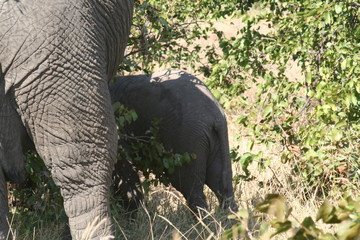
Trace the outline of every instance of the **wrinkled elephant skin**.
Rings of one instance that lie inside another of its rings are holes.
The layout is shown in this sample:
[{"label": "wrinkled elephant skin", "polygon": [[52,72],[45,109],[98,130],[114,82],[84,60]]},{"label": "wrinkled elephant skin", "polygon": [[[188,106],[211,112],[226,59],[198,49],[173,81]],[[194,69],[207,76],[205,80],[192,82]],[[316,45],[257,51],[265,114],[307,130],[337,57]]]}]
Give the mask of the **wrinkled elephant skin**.
[{"label": "wrinkled elephant skin", "polygon": [[[80,239],[86,227],[97,219],[103,222],[89,239],[98,239],[113,234],[110,217],[108,196],[111,180],[111,175],[116,157],[117,141],[116,129],[107,82],[114,74],[123,56],[130,29],[133,7],[133,0],[20,0],[0,0],[0,148],[0,240],[3,240],[8,233],[8,226],[6,222],[7,202],[5,180],[20,181],[24,178],[24,162],[25,139],[29,136],[40,156],[50,170],[56,183],[60,188],[73,239]],[[10,127],[18,130],[12,132],[7,130]]]},{"label": "wrinkled elephant skin", "polygon": [[232,183],[232,171],[229,150],[227,126],[225,115],[220,105],[208,89],[198,78],[183,71],[167,71],[153,74],[149,77],[144,75],[119,77],[116,82],[109,85],[112,102],[118,101],[127,107],[136,111],[139,119],[125,129],[136,136],[143,136],[149,128],[153,118],[160,119],[159,132],[159,139],[168,150],[172,149],[177,153],[191,152],[197,156],[191,163],[175,168],[175,172],[169,177],[173,186],[183,194],[187,201],[190,208],[197,213],[198,208],[208,208],[203,191],[204,184],[208,185],[215,194],[224,208],[232,207],[233,211],[237,209],[234,199]]}]

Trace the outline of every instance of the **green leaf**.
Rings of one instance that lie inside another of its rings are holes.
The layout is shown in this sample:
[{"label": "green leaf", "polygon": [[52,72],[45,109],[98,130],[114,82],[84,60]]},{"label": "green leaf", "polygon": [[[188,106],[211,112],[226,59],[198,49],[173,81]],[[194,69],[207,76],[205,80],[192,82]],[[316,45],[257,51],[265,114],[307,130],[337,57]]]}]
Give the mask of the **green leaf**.
[{"label": "green leaf", "polygon": [[307,96],[311,97],[310,98],[314,96],[314,94],[315,94],[313,90],[310,89],[307,94]]},{"label": "green leaf", "polygon": [[306,74],[306,78],[304,79],[306,79],[306,83],[311,84],[312,82],[312,73],[311,72],[307,72]]},{"label": "green leaf", "polygon": [[341,140],[343,136],[342,131],[339,130],[335,128],[334,127],[331,131],[331,137],[332,141],[337,142]]},{"label": "green leaf", "polygon": [[341,223],[337,231],[337,235],[339,240],[353,240],[357,239],[359,238],[356,238],[360,236],[360,223],[358,223],[351,221],[346,221]]},{"label": "green leaf", "polygon": [[339,3],[338,5],[335,5],[335,12],[338,14],[342,12],[342,7]]},{"label": "green leaf", "polygon": [[332,24],[333,20],[333,18],[331,12],[328,11],[323,14],[324,20],[326,24]]},{"label": "green leaf", "polygon": [[[184,152],[186,153],[182,154],[182,159],[181,157],[182,163],[191,163],[192,159],[195,159],[196,158],[196,155],[194,154],[188,154],[190,153]],[[195,155],[195,157],[193,156],[194,155]]]},{"label": "green leaf", "polygon": [[285,221],[290,213],[291,212],[291,208],[287,205],[285,198],[278,194],[270,194],[266,195],[265,200],[256,206],[256,210],[265,213],[275,216],[276,220],[280,223]]},{"label": "green leaf", "polygon": [[324,223],[337,223],[341,222],[337,217],[335,211],[336,210],[326,199],[319,209],[317,215],[316,219],[319,220],[321,219]]},{"label": "green leaf", "polygon": [[357,83],[355,87],[355,88],[358,94],[359,92],[360,94],[360,81],[357,81]]},{"label": "green leaf", "polygon": [[344,70],[347,68],[347,62],[348,62],[346,58],[344,59],[343,60],[340,65],[341,69]]},{"label": "green leaf", "polygon": [[327,83],[324,81],[320,81],[318,85],[316,87],[317,92],[318,91],[322,90],[326,85],[327,87]]},{"label": "green leaf", "polygon": [[314,221],[313,221],[311,217],[307,217],[303,220],[302,225],[303,226],[307,228],[314,228],[316,226]]},{"label": "green leaf", "polygon": [[248,153],[245,153],[241,156],[240,161],[241,166],[243,171],[245,172],[246,176],[249,176],[250,175],[250,171],[248,169],[249,166],[253,161],[256,155],[255,155],[251,153],[247,152]]},{"label": "green leaf", "polygon": [[132,119],[132,121],[136,121],[138,117],[137,113],[133,110],[133,111],[130,112]]},{"label": "green leaf", "polygon": [[237,120],[238,125],[239,124],[243,124],[244,126],[248,125],[246,123],[248,120],[248,116],[244,115],[240,116]]},{"label": "green leaf", "polygon": [[169,164],[169,159],[168,158],[164,158],[163,161],[163,166],[167,169],[169,169],[170,165]]},{"label": "green leaf", "polygon": [[267,105],[264,110],[264,116],[266,117],[271,113],[273,112],[273,106],[271,105]]},{"label": "green leaf", "polygon": [[259,232],[260,230],[260,236],[267,232],[270,226],[267,222],[262,222],[260,226]]},{"label": "green leaf", "polygon": [[317,215],[316,220],[320,220],[321,219],[325,222],[334,211],[334,208],[326,199],[319,209]]},{"label": "green leaf", "polygon": [[281,221],[272,221],[271,224],[272,227],[276,229],[276,232],[270,236],[273,237],[281,233],[285,232],[290,229],[292,228],[292,223],[289,221],[279,222]]},{"label": "green leaf", "polygon": [[338,238],[336,238],[333,234],[327,233],[325,234],[318,239],[321,240],[338,240]]},{"label": "green leaf", "polygon": [[221,240],[225,240],[240,239],[240,236],[246,232],[246,229],[241,223],[237,223],[229,229],[224,232],[221,237]]},{"label": "green leaf", "polygon": [[119,110],[121,106],[120,102],[116,102],[112,104],[113,112],[115,112]]},{"label": "green leaf", "polygon": [[286,163],[292,161],[294,158],[294,154],[291,152],[286,151],[288,152],[283,152],[281,156],[281,163],[285,164]]},{"label": "green leaf", "polygon": [[213,89],[212,92],[214,96],[216,99],[216,100],[220,101],[221,97],[221,92],[219,90],[215,89]]},{"label": "green leaf", "polygon": [[247,145],[247,149],[250,151],[253,149],[255,141],[253,140],[249,140],[251,141],[248,141]]},{"label": "green leaf", "polygon": [[244,219],[248,219],[249,218],[249,214],[247,210],[245,209],[240,209],[236,214],[242,218]]}]

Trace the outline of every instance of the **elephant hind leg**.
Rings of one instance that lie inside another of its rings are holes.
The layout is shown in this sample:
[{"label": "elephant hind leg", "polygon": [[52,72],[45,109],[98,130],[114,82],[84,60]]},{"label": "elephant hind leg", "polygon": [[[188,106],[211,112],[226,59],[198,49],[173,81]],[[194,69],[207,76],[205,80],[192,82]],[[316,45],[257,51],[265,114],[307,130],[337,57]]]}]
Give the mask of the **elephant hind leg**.
[{"label": "elephant hind leg", "polygon": [[183,194],[187,201],[189,207],[195,214],[199,214],[201,211],[201,209],[208,209],[205,196],[203,190],[204,190],[205,178],[206,175],[205,170],[206,170],[204,165],[206,161],[203,160],[205,156],[200,155],[202,154],[197,154],[197,158],[193,160],[193,162],[189,164],[185,164],[180,167],[176,168],[174,172],[171,177],[171,182],[174,187]]},{"label": "elephant hind leg", "polygon": [[210,143],[212,151],[209,155],[208,163],[206,173],[206,183],[209,187],[216,195],[223,209],[230,209],[237,212],[238,207],[234,199],[234,193],[232,183],[232,168],[229,149],[228,134],[227,129],[227,125],[226,121],[220,121],[214,126]]},{"label": "elephant hind leg", "polygon": [[[64,206],[66,213],[69,218],[69,222],[71,233],[73,239],[83,239],[83,235],[86,229],[90,225],[99,225],[97,230],[92,230],[92,236],[85,239],[98,239],[105,236],[113,234],[111,221],[109,196],[111,180],[111,173],[113,169],[113,162],[115,158],[114,150],[107,148],[104,149],[98,146],[89,143],[91,139],[86,139],[85,142],[71,142],[64,144],[56,145],[49,149],[50,157],[52,159],[51,168],[51,172],[55,182],[61,188],[61,193],[64,199]],[[109,143],[105,145],[109,146]]]},{"label": "elephant hind leg", "polygon": [[[92,230],[92,236],[85,239],[97,239],[113,234],[111,221],[109,196],[112,173],[116,156],[117,144],[117,132],[109,94],[106,82],[99,79],[92,81],[81,81],[75,86],[68,82],[62,83],[54,79],[54,87],[58,90],[53,92],[51,88],[45,88],[42,93],[32,96],[25,95],[29,91],[18,89],[17,101],[32,136],[37,152],[44,161],[46,165],[50,169],[55,182],[60,188],[64,201],[65,212],[69,218],[72,239],[82,239],[85,228],[91,224],[101,223],[96,230]],[[32,104],[27,103],[30,96]]]},{"label": "elephant hind leg", "polygon": [[232,175],[231,164],[230,159],[224,160],[219,151],[215,155],[210,165],[208,166],[206,174],[206,185],[214,192],[218,199],[223,209],[230,209],[237,212],[238,207],[234,200],[234,196],[232,182]]}]

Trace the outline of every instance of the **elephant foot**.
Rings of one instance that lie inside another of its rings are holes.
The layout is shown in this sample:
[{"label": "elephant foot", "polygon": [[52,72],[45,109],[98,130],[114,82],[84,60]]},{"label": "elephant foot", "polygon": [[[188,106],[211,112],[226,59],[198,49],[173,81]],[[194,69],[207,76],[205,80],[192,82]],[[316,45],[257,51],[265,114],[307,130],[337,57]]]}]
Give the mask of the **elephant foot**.
[{"label": "elephant foot", "polygon": [[238,210],[238,205],[235,203],[234,198],[229,198],[227,199],[222,201],[222,205],[221,203],[223,209],[225,210],[229,210],[231,212],[237,212]]},{"label": "elephant foot", "polygon": [[69,225],[71,232],[72,239],[76,240],[80,239],[93,240],[97,240],[112,239],[113,235],[111,219],[110,214],[110,207],[108,199],[106,196],[98,196],[91,194],[97,192],[95,193],[107,192],[100,188],[87,189],[92,192],[81,195],[79,194],[65,200],[64,205],[66,213],[69,219]]},{"label": "elephant foot", "polygon": [[198,199],[200,201],[194,202],[189,202],[189,204],[188,204],[191,211],[195,218],[199,220],[206,218],[206,217],[209,213],[209,210],[207,205],[205,201],[206,200],[202,200]]},{"label": "elephant foot", "polygon": [[[71,232],[72,239],[76,239],[76,240],[80,239],[95,240],[103,240],[112,239],[114,238],[112,230],[112,226],[111,222],[110,217],[105,217],[101,219],[97,217],[92,217],[88,218],[88,216],[80,216],[81,217],[73,218],[69,218],[69,222],[71,230],[72,234]],[[83,219],[84,217],[88,219],[85,220]],[[85,225],[86,223],[86,227],[82,227]]]}]

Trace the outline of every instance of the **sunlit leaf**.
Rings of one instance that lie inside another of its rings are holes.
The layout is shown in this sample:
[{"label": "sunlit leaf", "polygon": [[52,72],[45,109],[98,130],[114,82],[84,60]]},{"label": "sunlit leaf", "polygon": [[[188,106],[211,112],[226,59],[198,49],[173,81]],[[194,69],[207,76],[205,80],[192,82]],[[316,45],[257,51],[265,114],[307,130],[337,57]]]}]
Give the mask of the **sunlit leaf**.
[{"label": "sunlit leaf", "polygon": [[338,14],[342,12],[342,7],[339,3],[338,5],[335,5],[335,12]]},{"label": "sunlit leaf", "polygon": [[267,105],[264,110],[264,116],[266,117],[271,113],[273,112],[273,106],[271,105]]},{"label": "sunlit leaf", "polygon": [[356,238],[360,236],[360,223],[358,223],[351,221],[344,221],[346,222],[342,222],[339,227],[336,234],[337,235],[339,240],[353,240],[358,239]]}]

